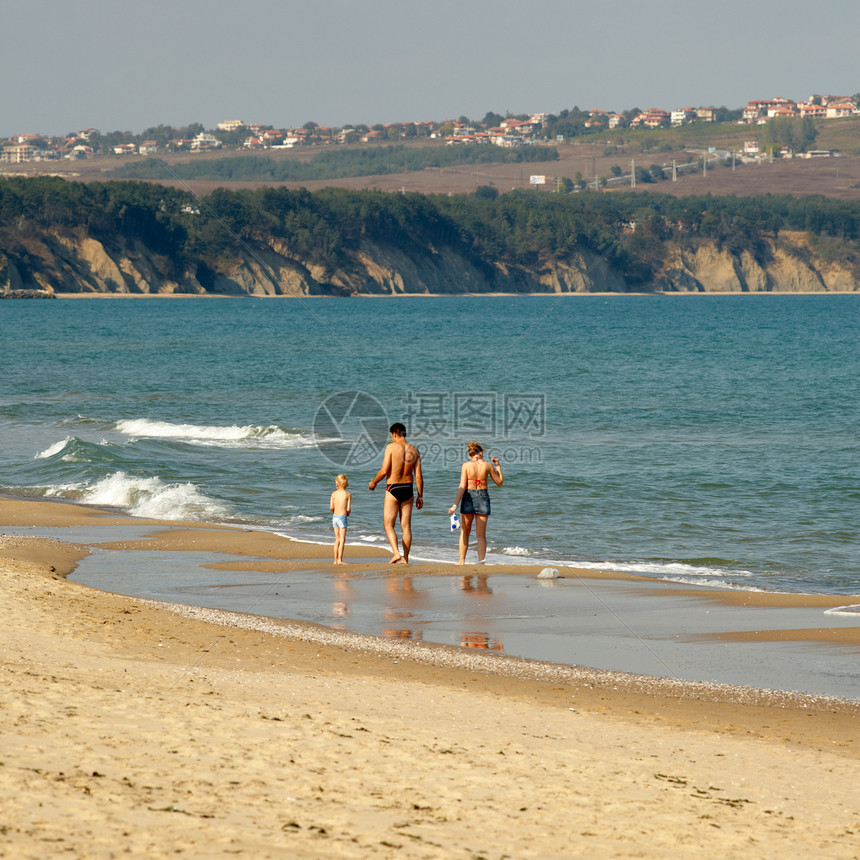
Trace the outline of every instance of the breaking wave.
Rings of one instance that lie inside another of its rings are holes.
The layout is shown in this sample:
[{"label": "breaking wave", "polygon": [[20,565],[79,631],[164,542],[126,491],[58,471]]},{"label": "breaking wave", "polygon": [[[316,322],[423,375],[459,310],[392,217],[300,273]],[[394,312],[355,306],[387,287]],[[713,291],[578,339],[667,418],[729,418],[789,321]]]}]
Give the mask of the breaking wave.
[{"label": "breaking wave", "polygon": [[157,477],[137,477],[119,470],[91,484],[61,484],[47,488],[44,495],[71,499],[81,503],[122,509],[135,516],[157,519],[220,520],[229,517],[232,513],[229,506],[202,493],[191,483],[166,483]]},{"label": "breaking wave", "polygon": [[174,440],[193,445],[215,447],[261,449],[286,449],[311,447],[316,443],[310,434],[287,431],[275,425],[266,426],[254,425],[237,425],[227,426],[182,424],[154,421],[147,419],[128,419],[117,422],[114,429],[120,433],[133,438],[153,438]]}]

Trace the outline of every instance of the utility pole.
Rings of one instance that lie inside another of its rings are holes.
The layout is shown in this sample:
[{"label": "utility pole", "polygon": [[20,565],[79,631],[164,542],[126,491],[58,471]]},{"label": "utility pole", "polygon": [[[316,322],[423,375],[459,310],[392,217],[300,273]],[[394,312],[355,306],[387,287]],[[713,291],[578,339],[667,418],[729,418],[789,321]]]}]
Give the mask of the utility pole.
[{"label": "utility pole", "polygon": [[631,160],[631,188],[636,188],[635,169],[635,160]]}]

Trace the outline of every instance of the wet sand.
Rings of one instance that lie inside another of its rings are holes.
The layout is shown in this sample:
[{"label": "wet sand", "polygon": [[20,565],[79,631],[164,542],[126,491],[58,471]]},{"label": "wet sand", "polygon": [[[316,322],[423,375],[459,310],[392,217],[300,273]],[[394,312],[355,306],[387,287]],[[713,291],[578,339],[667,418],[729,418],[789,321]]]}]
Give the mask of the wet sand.
[{"label": "wet sand", "polygon": [[[143,855],[290,857],[623,857],[773,856],[856,857],[860,796],[856,781],[859,704],[818,697],[699,685],[520,661],[468,649],[360,636],[311,625],[195,608],[175,608],[84,587],[64,579],[88,548],[42,538],[0,537],[0,574],[4,611],[3,683],[0,687],[4,732],[0,771],[0,855],[10,857]],[[300,557],[327,570],[329,549],[255,532],[187,524],[186,529],[108,515],[75,506],[0,499],[0,534],[5,526],[152,528],[154,536],[120,542],[128,546],[164,540],[173,550],[220,551],[263,565]],[[756,595],[756,599],[803,601],[804,596]],[[426,576],[453,575],[441,566],[426,565]],[[748,595],[729,593],[712,599],[744,601]]]}]

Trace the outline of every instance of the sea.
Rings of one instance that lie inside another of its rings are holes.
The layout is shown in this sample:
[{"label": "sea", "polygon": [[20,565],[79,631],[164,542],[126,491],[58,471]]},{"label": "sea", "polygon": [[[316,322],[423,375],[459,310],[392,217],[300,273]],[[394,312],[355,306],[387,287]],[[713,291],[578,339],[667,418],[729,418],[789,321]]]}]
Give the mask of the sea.
[{"label": "sea", "polygon": [[503,464],[504,486],[492,489],[488,562],[492,565],[540,564],[612,570],[705,587],[824,594],[860,592],[860,295],[596,295],[592,296],[317,298],[151,298],[0,302],[0,494],[74,502],[146,517],[238,524],[313,542],[331,543],[329,497],[339,473],[347,474],[353,499],[346,560],[363,545],[386,547],[381,520],[383,486],[370,493],[392,422],[401,421],[422,453],[426,507],[415,514],[413,558],[455,561],[458,535],[451,532],[447,510],[454,500],[467,441],[476,440]]}]

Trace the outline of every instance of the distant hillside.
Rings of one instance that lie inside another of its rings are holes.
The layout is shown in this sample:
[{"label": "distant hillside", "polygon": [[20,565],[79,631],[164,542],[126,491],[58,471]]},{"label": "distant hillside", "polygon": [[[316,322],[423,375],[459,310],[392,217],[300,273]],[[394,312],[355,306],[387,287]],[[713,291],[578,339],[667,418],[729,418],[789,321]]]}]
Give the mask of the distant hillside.
[{"label": "distant hillside", "polygon": [[59,292],[168,293],[280,295],[330,295],[416,293],[659,291],[734,292],[738,291],[857,291],[860,278],[860,203],[786,195],[749,198],[589,192],[571,195],[515,191],[500,196],[491,187],[472,195],[393,194],[375,191],[261,189],[235,192],[221,189],[201,198],[167,186],[140,182],[79,183],[47,177],[0,180],[0,289],[40,289]]},{"label": "distant hillside", "polygon": [[378,176],[452,166],[496,163],[507,164],[558,161],[558,151],[552,147],[535,145],[506,148],[490,145],[413,147],[387,145],[369,148],[322,150],[308,161],[278,160],[262,155],[245,155],[168,164],[161,159],[149,158],[125,164],[105,174],[112,178],[156,180],[180,179],[185,180],[300,182],[367,176]]}]

